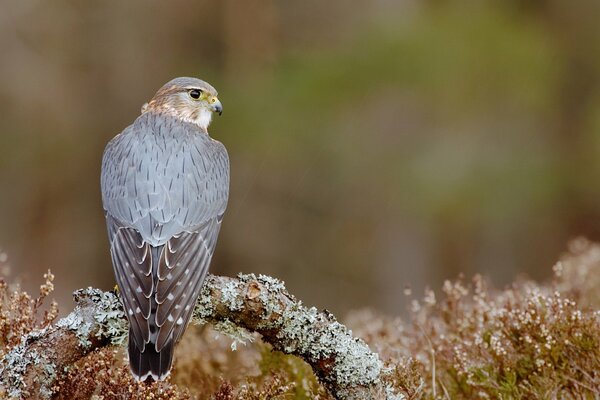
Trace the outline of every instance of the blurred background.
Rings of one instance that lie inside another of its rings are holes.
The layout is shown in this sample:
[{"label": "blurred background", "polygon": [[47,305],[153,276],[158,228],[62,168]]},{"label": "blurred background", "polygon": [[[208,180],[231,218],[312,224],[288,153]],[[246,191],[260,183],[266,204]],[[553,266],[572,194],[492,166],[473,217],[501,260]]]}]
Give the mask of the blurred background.
[{"label": "blurred background", "polygon": [[231,161],[230,201],[211,270],[216,274],[265,273],[285,280],[290,291],[309,304],[339,313],[367,305],[395,315],[403,313],[405,286],[420,294],[426,285],[437,289],[444,279],[481,272],[501,286],[523,273],[534,278],[546,278],[554,261],[574,235],[600,239],[600,4],[597,0],[439,0],[317,1],[250,0],[198,1],[67,1],[0,1],[0,248],[7,256],[12,278],[34,292],[48,267],[56,274],[56,296],[65,312],[70,308],[70,291],[90,285],[108,289],[114,285],[99,189],[100,159],[106,143],[139,115],[141,106],[170,78],[188,75],[205,79],[218,88],[225,112],[210,128],[211,135],[227,145]]}]

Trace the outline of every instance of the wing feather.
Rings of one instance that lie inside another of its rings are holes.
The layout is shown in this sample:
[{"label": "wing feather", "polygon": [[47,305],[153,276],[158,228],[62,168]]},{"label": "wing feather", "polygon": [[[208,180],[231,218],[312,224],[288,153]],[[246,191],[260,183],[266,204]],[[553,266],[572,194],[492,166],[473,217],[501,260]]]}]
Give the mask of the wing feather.
[{"label": "wing feather", "polygon": [[181,232],[193,232],[212,218],[224,212],[227,204],[229,185],[229,160],[224,146],[198,130],[195,125],[185,123],[168,116],[145,113],[109,143],[104,153],[101,182],[104,208],[125,226],[137,229],[145,240],[153,246],[160,246]]},{"label": "wing feather", "polygon": [[195,303],[207,273],[216,243],[214,239],[219,234],[220,224],[215,217],[196,232],[186,232],[177,237],[169,240],[168,245],[164,246],[163,255],[159,263],[158,272],[159,280],[156,290],[156,300],[159,305],[156,312],[156,325],[160,327],[156,345],[157,352],[161,349],[172,335],[178,340],[185,328],[192,314]]},{"label": "wing feather", "polygon": [[148,320],[151,310],[150,298],[153,292],[152,265],[152,257],[149,253],[148,245],[143,240],[138,232],[131,228],[122,227],[120,223],[108,213],[106,217],[109,232],[110,248],[116,280],[119,286],[126,313],[131,324],[134,339],[139,348],[143,349],[149,338]]}]

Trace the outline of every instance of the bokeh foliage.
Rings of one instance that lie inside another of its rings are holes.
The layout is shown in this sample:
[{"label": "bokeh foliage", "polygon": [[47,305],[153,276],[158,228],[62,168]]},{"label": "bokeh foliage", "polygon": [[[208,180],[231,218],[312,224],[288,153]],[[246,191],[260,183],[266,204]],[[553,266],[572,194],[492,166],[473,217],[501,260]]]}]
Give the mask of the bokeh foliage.
[{"label": "bokeh foliage", "polygon": [[99,164],[104,144],[135,118],[141,106],[159,86],[176,75],[197,75],[216,85],[226,111],[211,127],[211,133],[228,146],[232,163],[231,197],[213,268],[216,273],[257,272],[284,278],[292,291],[309,303],[339,311],[367,305],[397,313],[404,301],[398,290],[407,284],[419,289],[460,273],[481,272],[500,283],[510,282],[521,271],[538,277],[572,235],[585,234],[596,239],[600,234],[600,190],[598,184],[600,145],[600,48],[599,5],[593,1],[523,0],[358,2],[328,1],[169,2],[147,1],[74,3],[64,0],[50,3],[38,1],[5,2],[0,5],[0,128],[3,140],[0,152],[0,244],[20,268],[12,270],[28,282],[50,266],[62,278],[57,291],[67,302],[70,290],[91,284],[113,287],[98,188]]}]

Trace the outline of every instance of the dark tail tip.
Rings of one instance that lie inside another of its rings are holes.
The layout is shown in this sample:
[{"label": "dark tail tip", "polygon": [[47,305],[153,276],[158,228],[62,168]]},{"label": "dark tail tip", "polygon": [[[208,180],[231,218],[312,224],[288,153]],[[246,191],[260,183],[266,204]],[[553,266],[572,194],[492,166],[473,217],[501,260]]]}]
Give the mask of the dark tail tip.
[{"label": "dark tail tip", "polygon": [[143,382],[148,380],[159,381],[163,380],[169,375],[173,359],[173,340],[167,342],[160,352],[156,352],[154,343],[150,343],[146,344],[144,352],[140,351],[130,335],[128,348],[130,367],[132,373],[135,379]]}]

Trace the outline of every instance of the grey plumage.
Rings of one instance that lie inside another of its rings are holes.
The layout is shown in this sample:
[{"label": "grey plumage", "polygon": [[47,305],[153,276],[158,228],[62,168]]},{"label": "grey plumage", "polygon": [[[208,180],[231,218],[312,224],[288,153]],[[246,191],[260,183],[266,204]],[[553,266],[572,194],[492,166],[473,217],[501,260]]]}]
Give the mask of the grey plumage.
[{"label": "grey plumage", "polygon": [[[190,121],[168,107],[152,107],[153,102],[140,117],[107,145],[102,162],[101,188],[108,229],[111,253],[115,275],[130,325],[129,350],[131,370],[138,380],[163,379],[170,372],[173,348],[185,330],[209,267],[227,202],[229,185],[229,160],[224,146],[207,135],[206,128]],[[161,89],[179,101],[183,98],[180,94],[204,82],[190,78],[178,78],[191,80],[188,86],[173,80]],[[182,90],[168,92],[173,86]],[[168,98],[164,104],[174,104]],[[154,97],[160,99],[161,91]]]}]

